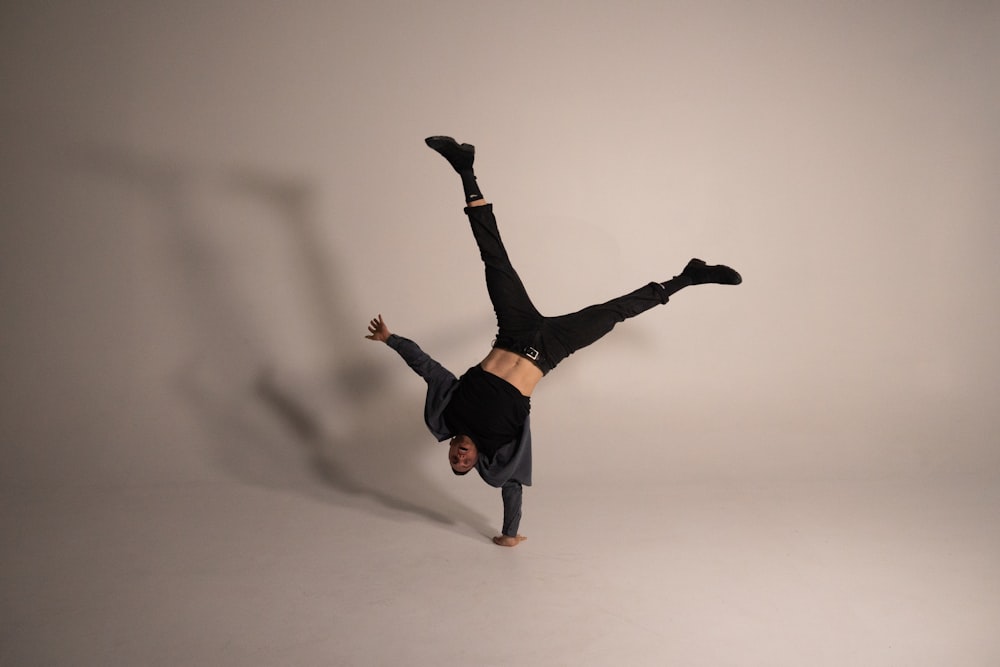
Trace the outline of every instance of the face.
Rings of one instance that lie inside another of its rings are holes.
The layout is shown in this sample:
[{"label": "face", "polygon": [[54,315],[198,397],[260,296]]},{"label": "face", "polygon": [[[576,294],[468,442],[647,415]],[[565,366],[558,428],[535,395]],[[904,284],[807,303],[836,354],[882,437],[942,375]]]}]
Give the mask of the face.
[{"label": "face", "polygon": [[478,451],[476,446],[471,439],[464,435],[460,435],[451,439],[448,456],[452,469],[460,473],[465,473],[472,469],[476,464],[478,456]]}]

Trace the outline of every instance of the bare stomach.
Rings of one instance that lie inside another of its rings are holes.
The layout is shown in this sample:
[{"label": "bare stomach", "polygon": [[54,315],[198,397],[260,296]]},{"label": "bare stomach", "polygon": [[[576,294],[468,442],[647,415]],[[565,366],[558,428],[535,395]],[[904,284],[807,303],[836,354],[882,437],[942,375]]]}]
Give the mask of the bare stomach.
[{"label": "bare stomach", "polygon": [[480,365],[484,370],[505,380],[519,390],[522,395],[530,397],[538,382],[542,379],[543,373],[535,364],[526,358],[516,353],[498,348],[493,348]]}]

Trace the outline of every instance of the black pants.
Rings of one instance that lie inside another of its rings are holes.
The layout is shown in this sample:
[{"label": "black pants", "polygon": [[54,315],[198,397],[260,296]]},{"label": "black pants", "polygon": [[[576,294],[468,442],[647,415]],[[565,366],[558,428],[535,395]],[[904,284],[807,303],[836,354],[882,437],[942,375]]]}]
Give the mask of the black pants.
[{"label": "black pants", "polygon": [[465,208],[484,264],[487,288],[498,320],[498,334],[494,346],[521,354],[531,359],[546,374],[572,353],[591,344],[611,331],[616,324],[641,313],[655,306],[665,304],[672,292],[659,283],[652,282],[632,292],[601,304],[593,305],[576,312],[556,317],[542,316],[532,303],[504,248],[491,204]]}]

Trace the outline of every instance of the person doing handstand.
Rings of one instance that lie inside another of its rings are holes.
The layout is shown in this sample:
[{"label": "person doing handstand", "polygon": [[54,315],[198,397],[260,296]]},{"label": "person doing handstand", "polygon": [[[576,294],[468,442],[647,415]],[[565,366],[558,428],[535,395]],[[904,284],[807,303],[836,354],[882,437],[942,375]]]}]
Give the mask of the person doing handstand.
[{"label": "person doing handstand", "polygon": [[530,398],[538,382],[568,356],[602,338],[618,323],[669,301],[669,297],[689,285],[713,284],[739,285],[742,276],[727,265],[708,265],[700,259],[691,259],[680,274],[664,282],[652,282],[618,298],[558,317],[542,316],[532,303],[505,250],[490,203],[484,200],[473,171],[475,148],[445,136],[427,137],[426,144],[444,157],[461,177],[466,203],[465,210],[485,268],[486,285],[497,318],[498,330],[493,346],[485,358],[458,378],[420,349],[415,342],[390,332],[381,314],[369,321],[367,339],[383,342],[396,351],[427,384],[424,417],[427,428],[439,442],[449,441],[448,459],[454,474],[464,475],[475,468],[485,483],[501,489],[504,511],[501,534],[492,539],[499,546],[515,546],[526,538],[518,533],[521,516],[523,485],[531,486]]}]

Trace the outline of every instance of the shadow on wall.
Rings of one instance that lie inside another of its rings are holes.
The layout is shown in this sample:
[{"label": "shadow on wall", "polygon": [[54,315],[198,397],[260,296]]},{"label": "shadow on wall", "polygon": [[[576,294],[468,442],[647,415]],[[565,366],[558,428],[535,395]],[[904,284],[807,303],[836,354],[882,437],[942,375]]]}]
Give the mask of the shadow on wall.
[{"label": "shadow on wall", "polygon": [[[351,352],[368,319],[350,312],[342,278],[337,277],[316,233],[315,188],[301,179],[274,176],[252,169],[215,169],[147,157],[119,148],[79,147],[70,152],[75,167],[107,179],[146,206],[160,266],[158,280],[170,285],[156,302],[169,311],[170,331],[157,335],[181,350],[170,395],[192,413],[211,444],[211,460],[228,474],[255,485],[304,493],[393,519],[417,518],[466,534],[493,535],[488,519],[449,496],[422,468],[429,455],[444,468],[445,454],[410,413],[398,416],[401,401],[414,401],[413,393],[395,386],[396,378],[423,385],[406,367],[398,375],[359,360]],[[309,366],[320,371],[288,371],[280,360],[302,339],[318,341],[329,360]],[[255,225],[217,205],[219,200],[254,209]],[[269,262],[282,267],[282,280],[254,275]],[[300,304],[299,311],[265,312],[291,302]],[[446,338],[462,336],[461,328],[449,327]]]}]

